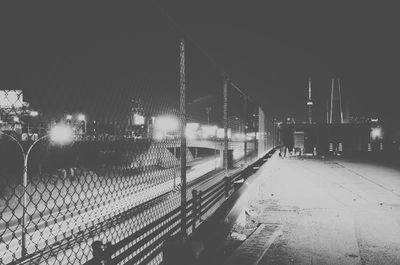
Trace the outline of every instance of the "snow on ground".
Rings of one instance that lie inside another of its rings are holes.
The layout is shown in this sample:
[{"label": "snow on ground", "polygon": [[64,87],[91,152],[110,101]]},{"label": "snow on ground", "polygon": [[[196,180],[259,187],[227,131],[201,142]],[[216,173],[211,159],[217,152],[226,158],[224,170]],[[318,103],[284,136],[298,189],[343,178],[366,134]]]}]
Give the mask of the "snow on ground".
[{"label": "snow on ground", "polygon": [[279,223],[283,224],[282,236],[278,238],[260,261],[260,265],[272,264],[276,265],[297,264],[359,264],[366,265],[371,264],[388,265],[400,264],[400,171],[396,169],[374,164],[370,164],[341,159],[320,160],[314,159],[287,158],[282,159],[278,157],[273,160],[268,167],[263,167],[262,177],[263,181],[250,204],[251,211],[259,213],[254,216],[248,216],[248,221],[252,220],[261,223]]}]

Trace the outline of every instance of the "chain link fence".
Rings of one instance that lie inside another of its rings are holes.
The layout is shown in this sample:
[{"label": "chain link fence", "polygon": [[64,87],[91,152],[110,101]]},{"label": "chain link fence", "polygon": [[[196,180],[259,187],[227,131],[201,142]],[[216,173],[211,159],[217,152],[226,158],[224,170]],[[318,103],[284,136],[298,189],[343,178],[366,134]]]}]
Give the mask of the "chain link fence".
[{"label": "chain link fence", "polygon": [[[51,80],[51,85],[30,93],[31,104],[10,102],[11,91],[1,92],[1,104],[0,159],[0,264],[81,264],[94,262],[93,247],[100,242],[109,243],[112,248],[112,264],[160,264],[162,260],[161,244],[166,237],[179,232],[189,234],[226,199],[226,183],[231,185],[233,180],[228,178],[260,157],[278,143],[276,126],[267,117],[258,104],[217,69],[190,39],[185,39],[167,23],[151,23],[152,17],[141,17],[133,27],[136,37],[100,41],[88,51],[81,51],[81,62],[67,56],[56,65],[57,73]],[[200,216],[195,210],[199,208],[201,193],[205,197]],[[145,33],[139,28],[142,23],[152,24]],[[15,94],[17,100],[23,101],[22,90]],[[123,53],[109,47],[119,47]]]}]

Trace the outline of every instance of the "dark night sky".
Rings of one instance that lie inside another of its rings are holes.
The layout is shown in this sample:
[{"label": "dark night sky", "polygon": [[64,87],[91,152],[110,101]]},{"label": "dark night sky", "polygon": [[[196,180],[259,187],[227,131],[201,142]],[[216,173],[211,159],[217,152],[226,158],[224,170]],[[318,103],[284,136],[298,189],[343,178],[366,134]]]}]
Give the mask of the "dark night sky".
[{"label": "dark night sky", "polygon": [[[305,103],[308,76],[312,76],[316,116],[322,120],[332,77],[341,77],[343,93],[353,115],[378,116],[393,119],[399,110],[397,93],[400,52],[399,29],[400,22],[395,7],[376,2],[372,5],[362,1],[312,1],[240,1],[233,3],[229,1],[164,1],[143,3],[124,5],[77,4],[16,5],[7,6],[2,3],[0,9],[0,88],[23,88],[33,104],[45,112],[59,111],[64,112],[83,111],[100,115],[101,111],[109,111],[104,105],[121,105],[133,94],[139,94],[146,100],[158,100],[166,106],[176,101],[178,39],[180,35],[160,9],[165,9],[196,44],[188,43],[188,93],[193,99],[207,95],[221,86],[218,72],[196,46],[200,46],[220,67],[225,69],[239,86],[251,95],[275,116],[293,116],[298,119],[305,119]],[[118,111],[113,107],[116,116]]]}]

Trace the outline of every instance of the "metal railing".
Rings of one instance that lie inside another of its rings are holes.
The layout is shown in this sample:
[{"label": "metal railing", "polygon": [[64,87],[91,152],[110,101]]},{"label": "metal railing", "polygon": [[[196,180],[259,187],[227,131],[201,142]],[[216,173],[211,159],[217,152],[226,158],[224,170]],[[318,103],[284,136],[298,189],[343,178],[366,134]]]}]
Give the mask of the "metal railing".
[{"label": "metal railing", "polygon": [[[178,235],[182,226],[180,216],[181,212],[181,208],[177,207],[159,219],[149,224],[128,237],[115,244],[108,242],[97,241],[92,244],[94,258],[85,264],[87,265],[110,264],[118,264],[122,261],[132,264],[147,264],[159,256],[161,262],[161,257],[164,242],[173,235]],[[185,214],[185,226],[189,234],[193,233],[199,225],[215,212],[220,205],[229,198],[232,193],[239,188],[241,181],[246,179],[255,172],[261,163],[265,162],[264,156],[241,170],[223,178],[219,181],[211,186],[203,190],[196,189],[192,189],[192,195],[191,199],[187,200]],[[136,240],[142,235],[147,235],[138,241]],[[178,258],[182,260],[183,253],[180,253]],[[211,233],[210,232],[202,228],[202,232]],[[272,153],[272,151],[267,154],[268,158]],[[133,240],[137,242],[132,244]],[[131,254],[138,253],[135,255]]]}]

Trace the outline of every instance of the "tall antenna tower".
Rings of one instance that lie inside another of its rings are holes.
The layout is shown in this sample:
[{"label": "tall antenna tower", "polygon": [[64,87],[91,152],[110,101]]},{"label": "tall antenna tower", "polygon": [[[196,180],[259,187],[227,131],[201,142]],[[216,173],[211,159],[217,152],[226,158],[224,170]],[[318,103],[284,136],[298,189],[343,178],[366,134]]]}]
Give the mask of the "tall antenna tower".
[{"label": "tall antenna tower", "polygon": [[343,122],[343,114],[342,103],[341,90],[341,86],[340,79],[332,79],[331,88],[330,104],[329,121],[330,124],[334,123],[338,123],[342,124]]},{"label": "tall antenna tower", "polygon": [[312,99],[311,82],[311,78],[309,78],[308,83],[308,96],[307,103],[308,119],[308,123],[311,124],[312,124],[312,109],[313,103]]}]

